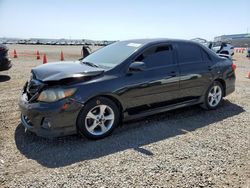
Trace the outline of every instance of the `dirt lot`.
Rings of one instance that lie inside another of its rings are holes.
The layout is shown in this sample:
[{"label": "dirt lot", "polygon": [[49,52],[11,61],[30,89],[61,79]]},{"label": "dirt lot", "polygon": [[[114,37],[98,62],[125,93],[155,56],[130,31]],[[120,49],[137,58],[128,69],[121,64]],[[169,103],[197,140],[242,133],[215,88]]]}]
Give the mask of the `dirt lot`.
[{"label": "dirt lot", "polygon": [[[43,60],[35,60],[35,57],[19,57],[13,60],[14,66],[8,71],[0,73],[0,187],[250,187],[250,79],[245,78],[250,69],[250,61],[241,54],[236,54],[234,58],[237,65],[237,76],[236,91],[225,99],[222,106],[214,111],[204,111],[197,106],[177,110],[125,124],[117,129],[112,136],[98,141],[92,141],[76,136],[70,136],[53,140],[42,139],[30,133],[25,133],[19,118],[20,114],[17,104],[21,89],[25,82],[30,76],[31,68],[40,64]],[[11,52],[14,48],[19,52],[30,52],[38,50],[42,53],[46,53],[48,61],[58,61],[60,57],[60,51],[63,50],[66,61],[80,58],[81,47],[69,46],[36,46],[10,45]]]}]

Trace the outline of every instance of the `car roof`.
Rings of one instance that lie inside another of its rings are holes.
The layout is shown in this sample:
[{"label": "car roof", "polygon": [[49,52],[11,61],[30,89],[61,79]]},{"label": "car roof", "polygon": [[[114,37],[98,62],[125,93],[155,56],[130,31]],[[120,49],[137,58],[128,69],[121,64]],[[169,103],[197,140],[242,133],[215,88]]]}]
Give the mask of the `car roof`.
[{"label": "car roof", "polygon": [[169,42],[186,42],[190,43],[199,44],[198,42],[189,40],[180,39],[176,39],[160,38],[154,38],[152,39],[139,39],[125,40],[125,42],[137,43],[145,45],[150,44],[154,44],[166,42],[166,43]]},{"label": "car roof", "polygon": [[166,43],[170,42],[175,43],[175,42],[177,43],[181,42],[182,43],[186,43],[195,44],[199,46],[212,56],[214,58],[219,58],[219,56],[211,50],[198,42],[190,40],[178,39],[159,38],[154,38],[156,39],[140,39],[126,40],[125,42],[135,43],[142,44],[144,47],[156,44],[156,45],[162,43]]}]

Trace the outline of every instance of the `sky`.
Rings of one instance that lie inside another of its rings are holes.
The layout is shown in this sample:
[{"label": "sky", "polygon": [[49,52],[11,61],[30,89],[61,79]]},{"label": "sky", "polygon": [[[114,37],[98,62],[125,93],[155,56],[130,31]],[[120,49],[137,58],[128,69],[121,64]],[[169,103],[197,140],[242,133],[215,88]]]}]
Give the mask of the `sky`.
[{"label": "sky", "polygon": [[35,38],[53,38],[57,39],[61,38],[76,39],[109,40],[121,40],[139,38],[172,38],[189,39],[199,37],[211,40],[216,36],[227,34],[234,34],[250,32],[250,0],[152,0],[102,0],[42,0],[38,1],[32,0],[0,0],[0,37]]}]

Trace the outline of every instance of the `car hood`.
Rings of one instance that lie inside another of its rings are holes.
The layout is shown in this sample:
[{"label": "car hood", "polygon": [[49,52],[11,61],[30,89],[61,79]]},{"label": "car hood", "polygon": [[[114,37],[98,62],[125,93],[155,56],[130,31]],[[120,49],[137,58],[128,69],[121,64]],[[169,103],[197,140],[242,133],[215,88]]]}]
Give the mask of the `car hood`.
[{"label": "car hood", "polygon": [[76,78],[90,76],[96,76],[104,72],[104,69],[89,66],[84,64],[79,61],[68,61],[66,62],[58,62],[50,63],[38,66],[32,69],[32,73],[36,76],[34,77],[39,80],[44,82],[51,81],[58,81],[69,78]]}]

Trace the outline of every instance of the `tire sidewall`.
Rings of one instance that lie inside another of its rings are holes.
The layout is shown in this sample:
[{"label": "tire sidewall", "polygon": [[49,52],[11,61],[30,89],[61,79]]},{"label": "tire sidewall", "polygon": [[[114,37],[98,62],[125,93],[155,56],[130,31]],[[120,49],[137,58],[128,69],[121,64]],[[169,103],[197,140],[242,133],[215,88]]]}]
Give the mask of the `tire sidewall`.
[{"label": "tire sidewall", "polygon": [[[94,99],[93,99],[86,103],[86,104],[80,112],[77,119],[77,129],[79,134],[84,136],[88,138],[89,139],[100,139],[105,137],[111,134],[116,127],[118,126],[120,118],[119,119],[120,115],[119,110],[116,104],[111,100],[107,98],[102,97],[98,97]],[[109,106],[113,111],[115,116],[113,124],[109,131],[101,135],[94,135],[89,132],[86,128],[85,121],[85,119],[89,111],[98,105],[103,105],[101,104]]]}]

